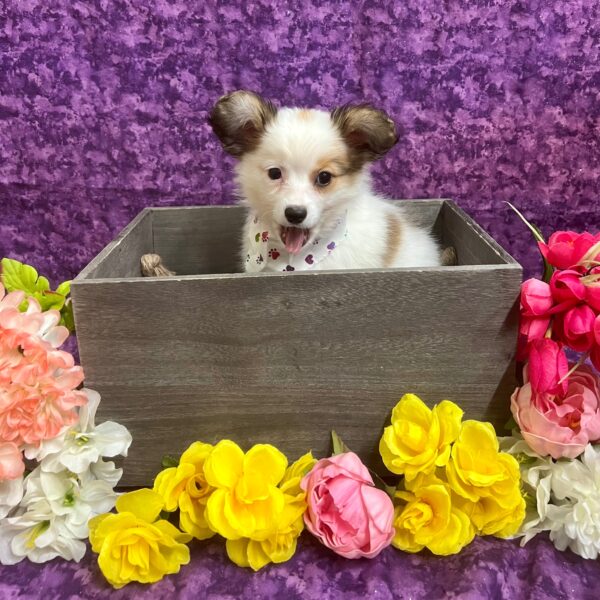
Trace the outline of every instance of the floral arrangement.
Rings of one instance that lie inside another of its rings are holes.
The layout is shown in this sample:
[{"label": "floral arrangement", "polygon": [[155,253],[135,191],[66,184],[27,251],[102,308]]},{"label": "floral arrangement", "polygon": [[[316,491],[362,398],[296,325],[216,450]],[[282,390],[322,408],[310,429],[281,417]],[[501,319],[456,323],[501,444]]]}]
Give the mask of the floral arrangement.
[{"label": "floral arrangement", "polygon": [[502,440],[502,448],[519,459],[528,510],[520,535],[523,544],[541,531],[547,531],[558,550],[568,548],[585,558],[596,558],[600,549],[600,446],[593,446],[600,441],[600,328],[600,234],[560,231],[552,234],[547,243],[536,228],[525,220],[535,236],[544,261],[543,279],[529,279],[522,284],[520,333],[518,357],[523,363],[523,385],[516,389],[511,399],[511,410],[517,426],[511,437]]},{"label": "floral arrangement", "polygon": [[369,471],[357,456],[333,433],[333,456],[317,460],[309,452],[290,465],[286,457],[273,445],[257,444],[245,452],[231,440],[222,440],[215,445],[195,441],[174,464],[157,473],[153,487],[124,494],[116,501],[117,514],[102,514],[90,520],[90,541],[104,576],[117,589],[132,581],[151,583],[189,563],[188,542],[218,536],[224,537],[227,554],[235,564],[257,571],[270,563],[282,563],[294,555],[298,538],[305,528],[324,545],[344,558],[374,558],[390,544],[403,551],[417,552],[425,548],[438,555],[456,554],[478,535],[512,536],[519,528],[525,515],[525,502],[521,494],[519,466],[514,456],[499,450],[499,443],[491,424],[474,421],[462,421],[462,411],[455,403],[444,401],[430,410],[418,396],[408,394],[399,401],[379,443],[382,458],[396,481],[391,486]]},{"label": "floral arrangement", "polygon": [[[61,315],[60,310],[71,304],[68,300],[69,281],[62,284],[55,293],[50,291],[48,281],[26,265],[4,259],[0,299],[0,563],[13,564],[27,558],[34,562],[44,562],[58,556],[79,561],[85,553],[89,518],[113,508],[117,494],[113,491],[123,472],[105,458],[126,454],[132,438],[124,427],[110,422],[94,425],[95,414],[100,398],[95,391],[82,388],[83,372],[69,353],[59,349],[69,335],[69,322],[70,309]],[[27,295],[19,286],[27,288]]]},{"label": "floral arrangement", "polygon": [[388,472],[377,476],[332,431],[333,455],[318,460],[309,452],[293,462],[271,444],[257,444],[246,451],[227,438],[215,444],[194,441],[177,460],[167,457],[152,486],[119,495],[114,491],[122,472],[109,458],[126,455],[132,438],[123,426],[110,422],[94,424],[100,395],[82,386],[83,373],[69,353],[59,349],[73,329],[68,281],[52,292],[48,281],[27,265],[4,259],[0,300],[0,563],[12,564],[26,558],[41,563],[57,556],[79,561],[85,552],[87,537],[103,574],[116,589],[134,581],[152,584],[190,562],[189,543],[219,536],[225,540],[226,553],[235,564],[257,571],[269,564],[287,562],[295,553],[299,537],[305,529],[330,550],[348,559],[373,558],[390,545],[402,551],[447,555],[459,552],[477,536],[522,537],[522,543],[546,530],[558,549],[570,548],[585,558],[596,558],[600,549],[600,445],[600,379],[594,368],[600,369],[600,235],[557,232],[546,243],[537,229],[527,222],[536,237],[544,260],[544,278],[527,280],[522,286],[518,358],[523,364],[523,383],[512,394],[513,436],[499,439],[490,423],[464,419],[461,408],[447,399],[430,409],[416,394],[405,394],[395,406],[379,443],[380,456]]}]

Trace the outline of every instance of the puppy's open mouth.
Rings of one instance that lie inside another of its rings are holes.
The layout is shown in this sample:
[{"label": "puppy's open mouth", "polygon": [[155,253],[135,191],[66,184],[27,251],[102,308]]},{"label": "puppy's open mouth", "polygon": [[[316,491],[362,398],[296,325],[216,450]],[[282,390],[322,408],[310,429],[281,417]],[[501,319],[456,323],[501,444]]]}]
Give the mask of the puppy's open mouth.
[{"label": "puppy's open mouth", "polygon": [[296,227],[286,227],[282,226],[280,229],[280,233],[281,239],[287,251],[293,254],[297,254],[308,241],[310,237],[310,230]]}]

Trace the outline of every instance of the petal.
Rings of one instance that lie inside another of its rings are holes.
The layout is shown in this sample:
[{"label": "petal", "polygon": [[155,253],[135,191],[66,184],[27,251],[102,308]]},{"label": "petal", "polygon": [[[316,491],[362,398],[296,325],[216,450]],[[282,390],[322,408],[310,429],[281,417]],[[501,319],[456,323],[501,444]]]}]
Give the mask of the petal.
[{"label": "petal", "polygon": [[453,402],[448,400],[444,400],[434,407],[433,411],[437,413],[439,417],[441,433],[440,440],[440,445],[450,444],[455,441],[459,434],[461,425],[461,420],[464,413],[460,407]]},{"label": "petal", "polygon": [[87,388],[82,388],[81,392],[84,392],[88,400],[87,404],[81,407],[79,411],[79,432],[86,432],[92,430],[95,425],[95,415],[101,398],[99,393],[97,391]]},{"label": "petal", "polygon": [[124,494],[117,499],[115,505],[119,513],[129,512],[148,523],[153,523],[157,518],[164,506],[164,500],[159,494],[150,489],[145,488]]},{"label": "petal", "polygon": [[244,454],[238,445],[229,440],[222,440],[216,445],[204,464],[204,472],[208,484],[214,487],[232,489],[243,474]]},{"label": "petal", "polygon": [[283,453],[273,446],[268,444],[257,444],[250,449],[244,458],[244,469],[261,475],[261,479],[267,484],[272,485],[277,485],[283,477],[288,463],[287,459]]},{"label": "petal", "polygon": [[227,554],[231,561],[235,563],[237,566],[244,567],[249,567],[250,565],[248,558],[248,550],[249,538],[241,538],[236,540],[226,540],[226,548]]},{"label": "petal", "polygon": [[132,437],[127,428],[120,424],[110,421],[106,421],[97,426],[93,431],[93,443],[97,448],[101,457],[114,457],[118,455],[127,456],[127,451],[132,442]]},{"label": "petal", "polygon": [[251,540],[248,545],[248,561],[251,568],[255,571],[259,570],[267,564],[269,564],[271,561],[269,557],[264,551],[261,542]]}]

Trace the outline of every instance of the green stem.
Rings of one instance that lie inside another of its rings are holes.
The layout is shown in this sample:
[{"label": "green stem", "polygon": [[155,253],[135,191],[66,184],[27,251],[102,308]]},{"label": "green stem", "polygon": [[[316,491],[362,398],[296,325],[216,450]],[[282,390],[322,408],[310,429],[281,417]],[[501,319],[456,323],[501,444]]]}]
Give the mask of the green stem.
[{"label": "green stem", "polygon": [[589,353],[584,353],[580,358],[574,366],[560,379],[558,383],[559,385],[562,383],[581,366],[587,359],[589,355]]},{"label": "green stem", "polygon": [[[528,221],[520,211],[510,202],[506,202],[510,207],[530,230],[535,238],[538,242],[545,243],[545,240],[539,228]],[[547,261],[543,255],[542,256],[544,269],[542,279],[542,281],[548,283],[552,276],[554,269]]]}]

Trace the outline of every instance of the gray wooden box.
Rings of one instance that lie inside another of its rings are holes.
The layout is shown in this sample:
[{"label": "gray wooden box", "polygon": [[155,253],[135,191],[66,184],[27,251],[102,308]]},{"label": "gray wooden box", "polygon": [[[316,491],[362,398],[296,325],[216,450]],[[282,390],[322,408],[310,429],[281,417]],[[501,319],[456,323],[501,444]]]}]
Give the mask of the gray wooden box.
[{"label": "gray wooden box", "polygon": [[[79,349],[87,386],[101,392],[98,420],[113,419],[129,427],[134,439],[125,466],[124,485],[150,485],[164,454],[180,454],[194,439],[212,443],[227,437],[246,447],[259,441],[275,444],[292,460],[311,448],[318,457],[328,453],[332,428],[372,466],[379,467],[378,440],[392,408],[403,393],[415,392],[430,404],[449,398],[462,405],[467,418],[485,419],[502,426],[508,418],[509,397],[515,384],[513,361],[516,343],[521,266],[450,200],[402,201],[409,214],[417,221],[432,228],[444,244],[456,247],[460,266],[435,268],[253,274],[238,273],[238,248],[245,211],[242,207],[147,208],[74,279],[72,292]],[[143,278],[140,274],[140,256],[154,251],[178,276],[166,278]]]}]

